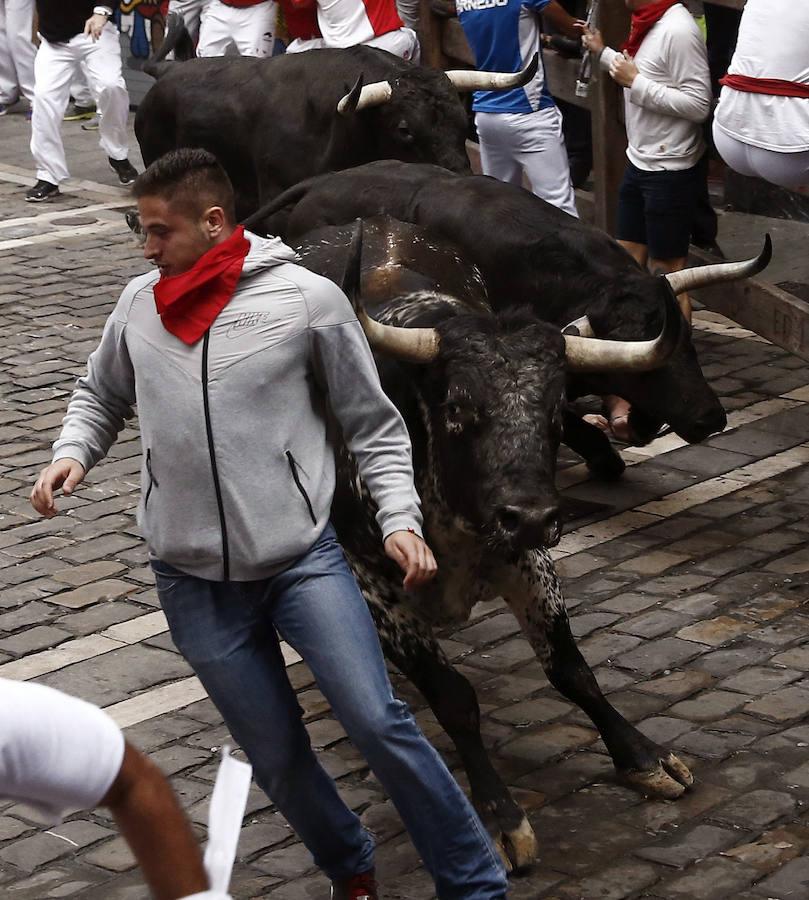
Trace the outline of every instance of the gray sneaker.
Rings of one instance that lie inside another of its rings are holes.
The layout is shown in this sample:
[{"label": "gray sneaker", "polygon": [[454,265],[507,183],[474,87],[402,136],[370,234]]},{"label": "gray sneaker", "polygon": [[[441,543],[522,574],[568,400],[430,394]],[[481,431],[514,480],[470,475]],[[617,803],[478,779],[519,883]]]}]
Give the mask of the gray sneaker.
[{"label": "gray sneaker", "polygon": [[71,103],[68,107],[63,117],[63,121],[75,121],[88,120],[93,118],[96,112],[96,105],[92,104],[88,106],[80,106],[75,103]]},{"label": "gray sneaker", "polygon": [[87,131],[94,131],[99,129],[100,121],[100,116],[96,114],[91,118],[87,121],[82,122],[81,129]]}]

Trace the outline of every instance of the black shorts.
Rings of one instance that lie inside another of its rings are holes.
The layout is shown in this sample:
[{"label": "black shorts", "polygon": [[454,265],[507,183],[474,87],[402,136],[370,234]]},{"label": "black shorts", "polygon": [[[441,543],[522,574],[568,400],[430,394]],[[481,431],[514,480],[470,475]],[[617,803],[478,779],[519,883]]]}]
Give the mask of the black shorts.
[{"label": "black shorts", "polygon": [[687,256],[694,219],[702,195],[705,191],[705,180],[707,176],[707,157],[703,157],[697,165],[689,169],[673,171],[644,171],[628,162],[619,193],[616,238],[647,246],[650,258],[661,260],[677,259]]}]

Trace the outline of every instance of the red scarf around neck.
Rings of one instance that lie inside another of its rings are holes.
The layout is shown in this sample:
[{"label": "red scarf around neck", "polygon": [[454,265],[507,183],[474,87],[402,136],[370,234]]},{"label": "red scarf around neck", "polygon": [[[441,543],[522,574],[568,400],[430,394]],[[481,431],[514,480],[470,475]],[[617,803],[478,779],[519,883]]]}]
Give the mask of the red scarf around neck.
[{"label": "red scarf around neck", "polygon": [[154,287],[154,294],[157,310],[166,329],[187,344],[192,345],[201,338],[231,298],[239,280],[250,244],[244,235],[244,228],[239,225],[228,238],[204,253],[190,269],[180,274],[161,278]]},{"label": "red scarf around neck", "polygon": [[647,34],[670,8],[680,2],[680,0],[659,0],[641,8],[632,13],[630,33],[627,40],[621,48],[632,57],[636,55]]}]

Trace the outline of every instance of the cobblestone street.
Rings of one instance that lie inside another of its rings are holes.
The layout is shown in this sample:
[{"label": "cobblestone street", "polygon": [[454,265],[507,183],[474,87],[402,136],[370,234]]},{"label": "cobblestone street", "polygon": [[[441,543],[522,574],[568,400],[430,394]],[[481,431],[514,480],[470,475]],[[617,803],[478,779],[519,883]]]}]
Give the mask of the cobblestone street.
[{"label": "cobblestone street", "polygon": [[[444,636],[443,647],[479,693],[484,733],[496,767],[525,806],[540,842],[540,860],[530,873],[512,880],[513,899],[593,900],[707,898],[809,900],[809,374],[806,363],[714,314],[699,311],[695,321],[695,341],[706,374],[730,414],[727,431],[696,447],[669,436],[623,454],[630,467],[618,484],[593,483],[578,458],[562,453],[559,480],[573,517],[555,553],[579,646],[614,705],[646,734],[674,749],[697,777],[693,789],[679,802],[649,801],[616,782],[609,757],[589,719],[552,689],[512,615],[500,601],[477,606],[468,625]],[[169,638],[135,522],[140,449],[136,425],[127,428],[107,459],[52,521],[40,521],[27,500],[37,473],[48,461],[69,394],[125,281],[148,268],[122,220],[128,194],[116,185],[92,134],[65,125],[69,160],[78,179],[60,201],[36,206],[23,202],[24,187],[33,183],[24,117],[12,114],[0,126],[0,677],[37,680],[103,706],[170,778],[202,838],[219,749],[229,739],[217,713]],[[130,854],[105,812],[77,813],[46,832],[37,826],[24,806],[0,800],[0,894],[9,900],[138,900],[147,896]],[[379,841],[378,874],[386,900],[430,900],[433,891],[399,819],[329,710],[304,663],[287,647],[287,666],[322,761]],[[231,889],[235,899],[326,900],[329,884],[261,791],[252,787]],[[397,690],[463,783],[457,754],[414,689],[395,675]],[[786,266],[775,227],[776,265]]]}]

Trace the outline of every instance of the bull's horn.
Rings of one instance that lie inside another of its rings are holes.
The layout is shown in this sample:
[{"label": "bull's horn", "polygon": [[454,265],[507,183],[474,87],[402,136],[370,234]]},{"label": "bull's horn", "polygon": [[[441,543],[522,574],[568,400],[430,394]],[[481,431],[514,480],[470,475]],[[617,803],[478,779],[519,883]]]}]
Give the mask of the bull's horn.
[{"label": "bull's horn", "polygon": [[472,70],[451,70],[444,72],[458,91],[495,90],[504,90],[523,86],[533,79],[537,72],[539,63],[539,56],[537,52],[529,63],[522,70],[515,73],[487,72]]},{"label": "bull's horn", "polygon": [[692,290],[718,283],[732,281],[752,276],[762,271],[769,264],[772,254],[772,243],[769,233],[765,237],[764,247],[758,256],[741,262],[723,263],[690,268],[664,275],[676,295]]},{"label": "bull's horn", "polygon": [[663,365],[677,346],[684,321],[678,306],[673,298],[668,297],[664,309],[664,323],[660,334],[655,339],[646,341],[617,341],[584,337],[566,334],[564,337],[568,370],[572,372],[599,372],[612,371],[641,372],[653,370]]},{"label": "bull's horn", "polygon": [[365,310],[360,298],[361,264],[363,228],[361,219],[356,219],[342,281],[342,287],[352,304],[371,348],[407,362],[422,364],[429,363],[437,357],[440,339],[436,330],[431,328],[405,328],[386,325],[371,318]]},{"label": "bull's horn", "polygon": [[567,324],[562,331],[563,335],[569,335],[578,336],[584,338],[594,338],[595,334],[588,317],[585,315]]},{"label": "bull's horn", "polygon": [[[377,82],[362,86],[361,76],[351,92],[347,94],[338,102],[337,110],[341,115],[348,116],[364,109],[381,105],[390,101],[392,93],[392,88],[389,81]],[[354,95],[359,86],[358,95]]]}]

